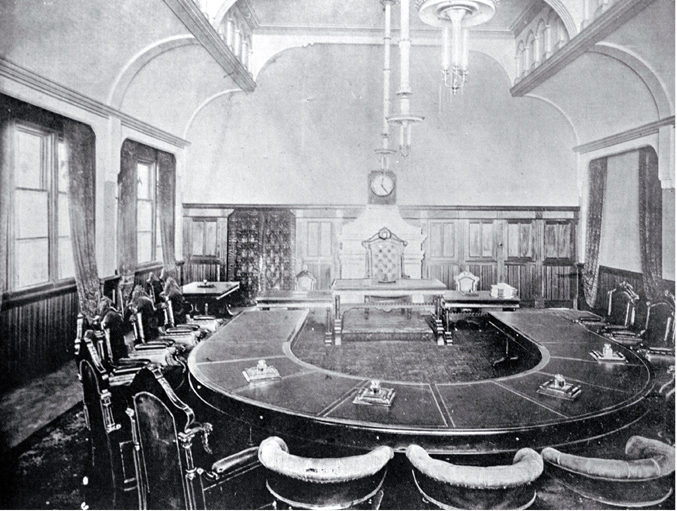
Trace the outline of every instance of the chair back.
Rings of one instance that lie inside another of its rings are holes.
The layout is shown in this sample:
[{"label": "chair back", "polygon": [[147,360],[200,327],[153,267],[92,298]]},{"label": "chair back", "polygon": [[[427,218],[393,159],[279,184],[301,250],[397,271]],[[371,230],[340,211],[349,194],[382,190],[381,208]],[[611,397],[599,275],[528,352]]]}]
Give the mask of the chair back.
[{"label": "chair back", "polygon": [[[86,473],[89,480],[89,486],[97,491],[95,497],[105,507],[115,508],[120,505],[124,495],[134,491],[136,482],[133,470],[124,470],[133,468],[131,435],[124,419],[125,397],[119,389],[112,389],[110,383],[110,374],[104,365],[96,346],[100,340],[91,329],[84,333],[80,343],[76,347],[76,360],[78,368],[78,374],[82,387],[86,427],[89,432],[89,457]],[[93,504],[88,496],[89,503]]]},{"label": "chair back", "polygon": [[304,270],[296,275],[295,282],[295,289],[299,291],[308,291],[315,290],[317,280],[311,272]]},{"label": "chair back", "polygon": [[379,447],[366,454],[339,458],[306,458],[290,454],[286,444],[280,437],[269,437],[262,442],[259,448],[259,460],[267,470],[266,486],[275,499],[295,508],[308,509],[324,508],[333,509],[346,509],[373,500],[380,504],[381,489],[387,470],[387,465],[394,454],[392,448],[385,446]]},{"label": "chair back", "polygon": [[478,287],[479,277],[476,276],[468,271],[463,271],[454,277],[456,291],[467,292],[476,292]]},{"label": "chair back", "polygon": [[193,455],[193,441],[198,434],[207,434],[212,430],[209,424],[199,424],[194,421],[194,411],[178,397],[163,376],[159,368],[154,366],[150,366],[139,372],[130,386],[131,400],[131,408],[129,412],[135,445],[138,446],[136,460],[139,478],[139,498],[143,508],[156,509],[194,509],[203,505],[196,501],[200,493],[197,489],[197,480],[188,476],[195,473],[195,459]]},{"label": "chair back", "polygon": [[404,249],[408,243],[398,237],[387,228],[383,227],[377,234],[366,240],[361,243],[367,249],[366,260],[366,268],[367,278],[375,279],[379,282],[393,282],[406,277],[403,272],[404,264]]},{"label": "chair back", "polygon": [[607,323],[624,327],[629,328],[634,325],[635,318],[636,304],[640,297],[634,291],[631,285],[626,282],[621,282],[616,288],[608,292]]},{"label": "chair back", "polygon": [[646,325],[642,335],[645,344],[650,347],[657,347],[674,348],[674,337],[675,333],[674,328],[675,309],[673,304],[667,301],[649,302],[647,309]]}]

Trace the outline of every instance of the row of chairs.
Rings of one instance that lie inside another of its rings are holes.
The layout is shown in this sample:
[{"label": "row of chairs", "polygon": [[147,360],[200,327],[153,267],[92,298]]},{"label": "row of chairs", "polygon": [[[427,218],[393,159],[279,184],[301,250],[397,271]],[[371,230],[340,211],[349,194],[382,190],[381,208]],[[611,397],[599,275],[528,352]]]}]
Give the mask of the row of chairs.
[{"label": "row of chairs", "polygon": [[[210,423],[198,421],[189,401],[168,378],[167,368],[150,362],[137,369],[132,380],[118,377],[118,369],[108,370],[100,361],[91,335],[84,335],[82,345],[87,351],[80,356],[80,371],[85,397],[85,405],[92,444],[92,459],[89,486],[111,498],[114,507],[128,507],[172,509],[258,507],[273,507],[313,508],[378,507],[383,497],[383,486],[389,463],[394,454],[391,448],[383,445],[366,454],[336,458],[308,458],[291,454],[284,440],[271,436],[260,444],[220,458],[213,454],[209,439],[214,432]],[[490,509],[518,509],[528,507],[536,497],[535,482],[544,470],[544,460],[549,473],[571,488],[590,498],[618,506],[658,504],[672,492],[670,475],[674,470],[674,447],[655,440],[632,436],[626,447],[627,461],[587,458],[547,448],[540,454],[529,448],[518,450],[511,464],[486,467],[459,465],[431,457],[422,447],[411,445],[406,451],[416,488],[427,502],[441,508]]]}]

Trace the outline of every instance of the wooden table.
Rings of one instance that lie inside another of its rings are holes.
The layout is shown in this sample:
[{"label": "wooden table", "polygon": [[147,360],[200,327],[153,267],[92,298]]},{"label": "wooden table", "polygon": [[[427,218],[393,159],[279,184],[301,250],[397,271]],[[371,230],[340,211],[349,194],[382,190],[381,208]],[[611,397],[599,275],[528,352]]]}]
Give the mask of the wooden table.
[{"label": "wooden table", "polygon": [[[520,300],[518,296],[507,298],[492,297],[490,291],[484,290],[470,293],[454,290],[448,290],[442,295],[441,306],[444,316],[445,326],[445,330],[444,334],[447,341],[451,341],[451,330],[450,325],[454,319],[458,320],[471,316],[479,314],[484,314],[491,310],[515,310],[519,308]],[[468,309],[471,313],[467,313]]]},{"label": "wooden table", "polygon": [[[183,286],[182,290],[184,298],[193,305],[194,310],[203,310],[205,315],[209,315],[209,306],[215,307],[219,301],[240,289],[240,282],[227,282],[217,281],[215,282],[199,282],[192,282]],[[227,304],[223,308],[224,314],[230,315]]]},{"label": "wooden table", "polygon": [[[200,400],[208,405],[214,415],[206,419],[218,426],[219,421],[244,426],[243,440],[257,443],[267,436],[278,435],[290,442],[368,449],[387,444],[402,453],[411,442],[435,453],[474,454],[513,452],[523,447],[560,446],[602,436],[621,429],[642,417],[647,412],[646,397],[655,386],[647,362],[632,351],[620,345],[613,346],[627,358],[627,364],[600,364],[591,357],[590,351],[601,350],[606,340],[555,311],[530,309],[511,312],[489,312],[489,321],[514,342],[534,351],[540,360],[534,367],[521,373],[484,380],[449,382],[434,376],[427,382],[402,381],[400,370],[381,381],[382,387],[394,389],[396,395],[390,407],[361,405],[352,403],[358,392],[370,385],[369,368],[360,377],[327,370],[302,361],[293,354],[294,342],[303,334],[308,310],[276,310],[244,312],[193,349],[188,360],[191,387]],[[561,400],[538,393],[539,387],[559,373],[582,388],[580,395],[573,401]],[[242,372],[256,365],[261,358],[278,370],[280,378],[266,383],[248,384]],[[332,346],[338,357],[344,347]]]},{"label": "wooden table", "polygon": [[[386,283],[380,282],[374,279],[335,279],[331,287],[333,299],[334,342],[337,346],[341,344],[343,321],[343,315],[346,310],[357,307],[396,308],[429,308],[436,318],[435,310],[439,308],[435,301],[448,289],[443,283],[436,279],[401,279],[394,282]],[[442,336],[442,323],[436,319],[437,336]],[[409,299],[405,302],[400,300],[403,298]]]},{"label": "wooden table", "polygon": [[263,292],[256,298],[257,308],[261,310],[267,310],[281,308],[289,309],[292,308],[321,308],[326,310],[326,320],[325,343],[330,344],[332,341],[332,312],[333,300],[331,291],[327,290],[283,290],[271,289]]}]

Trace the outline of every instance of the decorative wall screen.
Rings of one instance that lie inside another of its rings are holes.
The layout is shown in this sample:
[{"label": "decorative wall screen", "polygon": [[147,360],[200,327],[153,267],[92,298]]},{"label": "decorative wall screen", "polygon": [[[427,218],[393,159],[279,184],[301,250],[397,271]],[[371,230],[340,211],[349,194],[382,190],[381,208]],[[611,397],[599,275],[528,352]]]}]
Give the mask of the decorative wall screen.
[{"label": "decorative wall screen", "polygon": [[245,209],[236,211],[229,217],[228,240],[228,280],[240,282],[241,296],[246,303],[251,303],[260,292],[269,289],[293,289],[294,285],[295,219],[294,215],[288,210]]}]

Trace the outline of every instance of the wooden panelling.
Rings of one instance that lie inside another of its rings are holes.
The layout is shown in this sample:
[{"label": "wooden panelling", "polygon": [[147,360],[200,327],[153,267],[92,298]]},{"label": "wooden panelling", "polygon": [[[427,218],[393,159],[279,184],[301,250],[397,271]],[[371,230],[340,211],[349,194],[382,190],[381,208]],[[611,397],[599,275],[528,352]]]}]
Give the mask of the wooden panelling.
[{"label": "wooden panelling", "polygon": [[478,290],[489,290],[493,284],[498,283],[497,266],[494,262],[487,264],[467,264],[468,271],[469,271],[480,278],[478,285]]},{"label": "wooden panelling", "polygon": [[223,265],[218,261],[211,261],[196,259],[191,259],[184,266],[184,277],[186,283],[205,280],[212,281],[220,281],[224,280],[225,273]]},{"label": "wooden panelling", "polygon": [[519,296],[522,301],[532,301],[538,296],[540,296],[540,280],[540,275],[537,275],[537,269],[536,265],[528,263],[520,263],[516,264],[506,264],[505,269],[505,282],[518,289]]},{"label": "wooden panelling", "polygon": [[[558,266],[545,265],[543,269],[544,297],[546,301],[553,302],[557,302],[570,303],[574,296],[576,291],[576,270],[572,265]],[[555,305],[555,303],[551,303],[548,305]]]},{"label": "wooden panelling", "polygon": [[454,277],[461,272],[460,266],[456,263],[432,262],[427,265],[428,270],[426,278],[430,278],[437,279],[444,283],[449,289],[454,289],[455,286]]},{"label": "wooden panelling", "polygon": [[[55,369],[73,357],[73,345],[76,333],[76,324],[78,309],[77,293],[74,287],[69,287],[61,293],[14,306],[9,302],[0,315],[0,389],[25,382],[34,377]],[[75,365],[73,365],[73,377],[76,377]]]}]

